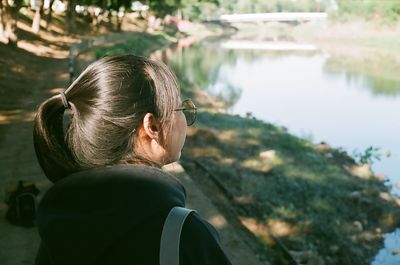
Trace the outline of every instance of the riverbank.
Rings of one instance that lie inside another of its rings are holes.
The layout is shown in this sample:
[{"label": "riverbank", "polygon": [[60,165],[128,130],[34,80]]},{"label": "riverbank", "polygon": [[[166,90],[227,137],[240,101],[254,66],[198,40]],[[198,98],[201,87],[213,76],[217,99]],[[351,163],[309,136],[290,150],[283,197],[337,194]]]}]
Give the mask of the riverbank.
[{"label": "riverbank", "polygon": [[189,129],[187,143],[183,155],[183,165],[188,172],[232,220],[252,233],[258,242],[258,253],[273,264],[281,263],[283,259],[287,261],[292,258],[300,262],[310,264],[370,264],[372,259],[382,244],[383,234],[391,231],[400,225],[400,200],[390,195],[380,176],[375,176],[367,165],[358,164],[342,150],[334,148],[325,143],[314,144],[307,140],[290,135],[285,129],[250,117],[246,118],[219,113],[203,112],[199,114],[197,126]]}]

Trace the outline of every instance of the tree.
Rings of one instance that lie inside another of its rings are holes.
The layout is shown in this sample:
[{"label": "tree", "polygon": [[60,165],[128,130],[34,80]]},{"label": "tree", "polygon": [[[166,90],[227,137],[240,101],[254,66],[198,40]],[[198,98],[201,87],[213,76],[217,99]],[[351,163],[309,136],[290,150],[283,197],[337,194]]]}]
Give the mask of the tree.
[{"label": "tree", "polygon": [[166,0],[162,1],[158,0],[149,0],[148,4],[150,9],[154,12],[156,16],[161,17],[163,17],[168,14],[172,14],[181,7],[181,0]]},{"label": "tree", "polygon": [[0,0],[0,39],[6,38],[5,37],[5,3],[2,3],[6,1],[4,0]]},{"label": "tree", "polygon": [[72,33],[74,31],[75,27],[75,14],[76,0],[69,0],[67,1],[66,2],[67,6],[66,10],[67,30],[68,33]]},{"label": "tree", "polygon": [[40,29],[40,22],[43,11],[43,1],[41,0],[36,0],[31,2],[32,4],[32,9],[35,10],[35,14],[34,18],[32,22],[32,30],[34,33],[38,33]]},{"label": "tree", "polygon": [[220,1],[218,0],[203,0],[199,1],[195,0],[182,0],[182,2],[180,12],[182,16],[182,18],[191,20],[198,21],[206,19],[209,15],[216,12],[216,11],[220,6]]},{"label": "tree", "polygon": [[46,27],[45,25],[46,30],[47,30],[51,22],[52,18],[52,8],[54,4],[55,0],[50,0],[50,2],[47,16],[46,17]]},{"label": "tree", "polygon": [[2,38],[8,41],[8,45],[16,47],[18,39],[17,30],[18,13],[22,5],[22,0],[15,0],[12,2],[5,0],[0,0],[1,5],[0,6],[0,33]]}]

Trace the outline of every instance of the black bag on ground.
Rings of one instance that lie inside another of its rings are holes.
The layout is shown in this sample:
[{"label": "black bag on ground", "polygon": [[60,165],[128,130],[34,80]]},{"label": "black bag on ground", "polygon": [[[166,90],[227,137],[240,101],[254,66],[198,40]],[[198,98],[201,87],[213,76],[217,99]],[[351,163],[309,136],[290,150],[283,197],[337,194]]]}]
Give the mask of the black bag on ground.
[{"label": "black bag on ground", "polygon": [[34,226],[34,222],[36,217],[37,203],[36,197],[39,193],[38,189],[33,183],[29,182],[25,182],[20,180],[17,185],[14,185],[7,188],[5,202],[8,206],[6,214],[6,219],[12,224],[26,227],[30,227]]}]

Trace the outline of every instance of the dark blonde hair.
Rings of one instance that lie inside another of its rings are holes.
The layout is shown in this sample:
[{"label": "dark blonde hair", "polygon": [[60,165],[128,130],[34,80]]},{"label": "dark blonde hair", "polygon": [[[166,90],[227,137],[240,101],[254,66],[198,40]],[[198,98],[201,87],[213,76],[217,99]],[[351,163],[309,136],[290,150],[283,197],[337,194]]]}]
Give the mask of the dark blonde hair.
[{"label": "dark blonde hair", "polygon": [[39,107],[35,118],[33,135],[35,151],[40,165],[47,177],[54,182],[74,172],[95,167],[121,163],[153,163],[134,153],[133,143],[136,129],[142,121],[145,113],[153,113],[158,119],[161,124],[163,134],[167,133],[171,127],[173,110],[179,103],[180,99],[179,88],[176,77],[166,65],[160,62],[133,55],[123,55],[103,58],[89,65],[64,93],[71,109],[71,121],[67,128],[63,129],[63,120],[65,109],[61,95],[56,95],[43,102]]}]

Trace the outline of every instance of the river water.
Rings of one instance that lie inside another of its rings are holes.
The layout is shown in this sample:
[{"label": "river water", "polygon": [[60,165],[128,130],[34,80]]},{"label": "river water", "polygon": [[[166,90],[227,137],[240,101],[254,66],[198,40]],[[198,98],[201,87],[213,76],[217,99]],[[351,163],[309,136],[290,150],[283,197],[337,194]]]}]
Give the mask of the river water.
[{"label": "river water", "polygon": [[[374,172],[386,176],[386,184],[392,187],[392,194],[400,195],[400,190],[394,187],[396,183],[400,183],[400,79],[397,73],[400,66],[388,58],[372,54],[357,56],[334,54],[316,49],[311,45],[298,47],[286,44],[282,46],[247,42],[242,45],[223,42],[218,42],[197,44],[177,51],[168,55],[168,63],[174,68],[181,80],[183,90],[186,82],[194,84],[199,88],[224,99],[229,105],[229,112],[243,116],[249,115],[287,128],[289,132],[317,143],[324,141],[336,148],[340,147],[356,157],[364,153],[368,147],[376,148],[370,156],[373,163],[372,168]],[[400,264],[400,255],[392,255],[392,249],[400,247],[400,228],[392,233],[385,235],[385,246],[376,256],[371,265],[385,265]]]}]

